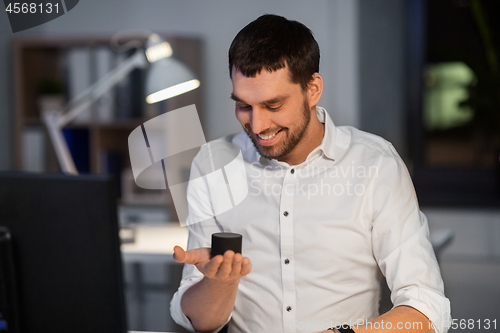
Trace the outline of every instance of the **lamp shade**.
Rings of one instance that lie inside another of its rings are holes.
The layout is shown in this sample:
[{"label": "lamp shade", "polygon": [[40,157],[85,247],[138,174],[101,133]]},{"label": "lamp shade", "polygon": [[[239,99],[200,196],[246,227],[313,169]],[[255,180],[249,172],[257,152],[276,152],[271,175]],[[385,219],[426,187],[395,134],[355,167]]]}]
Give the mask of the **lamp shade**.
[{"label": "lamp shade", "polygon": [[165,41],[157,34],[152,34],[148,39],[145,52],[148,60],[151,64],[146,79],[146,102],[150,104],[158,102],[187,92],[197,88],[200,84],[190,69],[180,61],[172,57],[173,51],[169,43]]},{"label": "lamp shade", "polygon": [[180,61],[172,57],[168,57],[159,60],[152,63],[146,77],[146,102],[150,104],[158,102],[184,93],[197,88],[200,84],[190,69]]}]

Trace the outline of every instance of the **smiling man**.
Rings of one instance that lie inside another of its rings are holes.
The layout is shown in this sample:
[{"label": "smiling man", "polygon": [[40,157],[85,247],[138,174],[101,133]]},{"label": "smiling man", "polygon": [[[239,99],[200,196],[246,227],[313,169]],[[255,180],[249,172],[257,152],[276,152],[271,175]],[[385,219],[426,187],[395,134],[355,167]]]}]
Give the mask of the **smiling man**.
[{"label": "smiling man", "polygon": [[[450,317],[449,300],[443,295],[443,284],[435,257],[430,244],[426,217],[420,212],[409,174],[390,142],[351,127],[336,127],[326,111],[317,104],[323,92],[323,80],[319,72],[319,48],[309,29],[301,23],[273,15],[264,15],[243,28],[234,39],[229,51],[229,66],[233,89],[231,97],[235,102],[235,114],[245,131],[217,141],[235,144],[241,151],[245,163],[250,192],[244,201],[229,211],[195,224],[193,216],[213,216],[217,193],[211,192],[208,185],[198,182],[187,189],[190,208],[188,252],[176,246],[174,258],[185,263],[181,284],[171,303],[171,312],[175,321],[192,331],[210,332],[219,330],[227,323],[229,332],[392,332],[446,332]],[[210,258],[210,237],[213,232],[236,232],[243,235],[242,254],[231,252]],[[378,314],[381,275],[387,278],[395,308],[382,315]],[[202,168],[202,160],[198,156],[193,163],[194,170]]]}]

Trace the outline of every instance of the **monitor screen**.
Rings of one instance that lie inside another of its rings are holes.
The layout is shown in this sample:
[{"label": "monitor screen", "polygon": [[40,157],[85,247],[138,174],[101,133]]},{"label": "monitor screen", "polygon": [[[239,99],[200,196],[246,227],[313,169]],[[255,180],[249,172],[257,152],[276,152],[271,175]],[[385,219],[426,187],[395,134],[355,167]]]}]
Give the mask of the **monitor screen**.
[{"label": "monitor screen", "polygon": [[3,271],[3,276],[15,276],[20,333],[38,332],[67,333],[91,332],[126,333],[126,321],[118,222],[116,187],[112,179],[106,176],[73,176],[53,174],[0,173],[0,227],[9,228],[15,275]]}]

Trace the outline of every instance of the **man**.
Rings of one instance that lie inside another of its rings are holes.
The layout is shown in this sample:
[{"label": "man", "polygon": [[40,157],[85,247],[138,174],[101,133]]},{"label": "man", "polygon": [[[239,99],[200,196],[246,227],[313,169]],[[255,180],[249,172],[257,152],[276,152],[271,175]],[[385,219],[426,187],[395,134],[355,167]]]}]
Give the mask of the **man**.
[{"label": "man", "polygon": [[[429,241],[427,221],[419,209],[411,180],[403,163],[389,142],[351,127],[336,127],[324,109],[316,106],[323,92],[323,80],[319,72],[319,48],[309,29],[300,23],[273,15],[264,15],[243,28],[234,39],[229,51],[229,65],[236,116],[246,131],[218,140],[232,143],[240,148],[247,170],[249,193],[245,200],[231,210],[199,223],[193,216],[210,216],[213,212],[214,194],[203,185],[189,186],[188,195],[190,207],[188,252],[176,246],[174,256],[177,261],[186,263],[181,284],[171,303],[172,316],[176,322],[191,330],[206,332],[216,331],[229,322],[229,332],[321,332],[345,322],[351,327],[339,328],[339,332],[387,332],[395,330],[406,332],[445,332],[450,315],[449,301],[444,297],[442,279]],[[240,232],[243,236],[243,256],[232,251],[210,258],[210,237],[212,232]],[[395,307],[384,315],[378,315],[381,273],[386,277]],[[193,163],[194,170],[202,168],[202,159],[198,156]]]}]

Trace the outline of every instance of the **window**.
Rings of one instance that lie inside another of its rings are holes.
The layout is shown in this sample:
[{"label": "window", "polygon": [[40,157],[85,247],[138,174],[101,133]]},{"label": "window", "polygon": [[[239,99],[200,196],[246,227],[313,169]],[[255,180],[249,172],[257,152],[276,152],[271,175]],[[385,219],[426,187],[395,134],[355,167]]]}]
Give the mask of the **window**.
[{"label": "window", "polygon": [[408,56],[410,88],[409,101],[410,120],[409,127],[414,183],[421,202],[425,204],[470,205],[491,206],[500,204],[500,23],[497,18],[500,14],[500,1],[490,0],[444,0],[438,1],[408,0],[409,51]]}]

